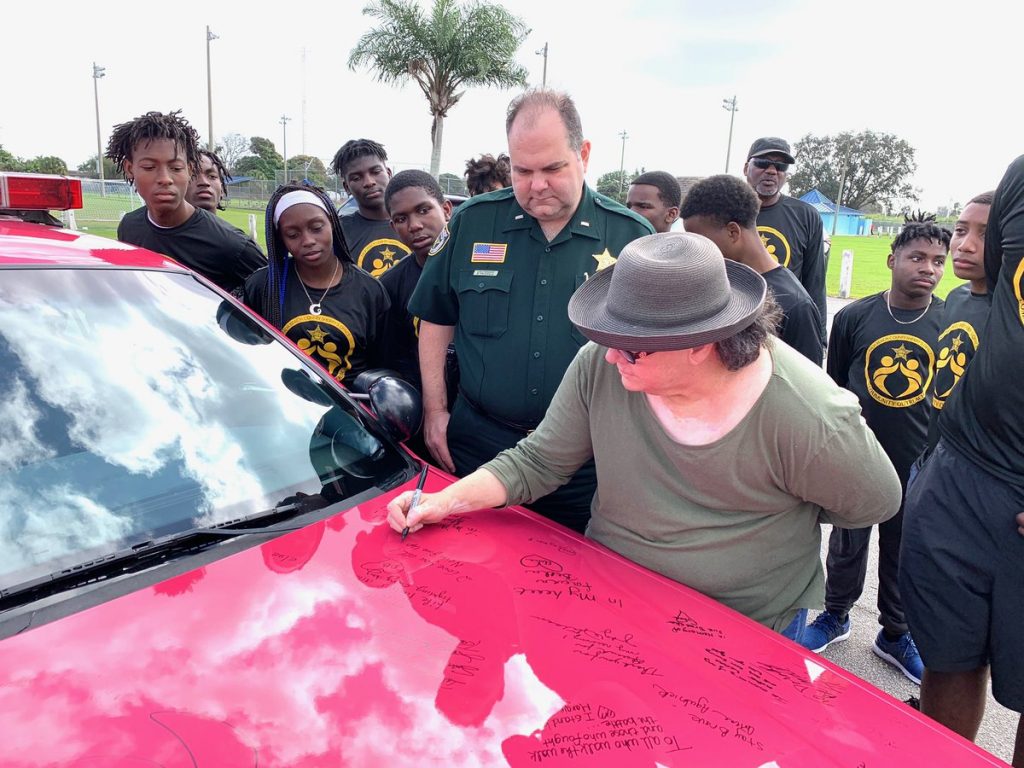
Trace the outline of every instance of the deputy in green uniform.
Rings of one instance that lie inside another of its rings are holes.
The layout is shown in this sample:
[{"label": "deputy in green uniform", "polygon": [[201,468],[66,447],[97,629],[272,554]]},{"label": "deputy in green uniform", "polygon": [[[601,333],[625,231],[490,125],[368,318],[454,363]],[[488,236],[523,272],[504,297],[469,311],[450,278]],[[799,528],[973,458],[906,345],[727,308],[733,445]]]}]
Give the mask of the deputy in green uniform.
[{"label": "deputy in green uniform", "polygon": [[[570,362],[586,340],[569,322],[566,305],[574,290],[598,271],[613,263],[624,244],[654,231],[647,221],[583,183],[590,152],[575,105],[567,94],[534,89],[510,103],[506,125],[512,169],[512,187],[475,197],[461,205],[433,246],[408,310],[420,319],[419,352],[423,386],[426,444],[441,466],[460,475],[468,474],[503,450],[514,445],[540,422]],[[581,469],[570,483],[530,507],[554,520],[582,532],[586,526],[596,482],[592,462]],[[452,405],[447,402],[444,377],[446,348],[454,338],[460,371],[459,393]]]}]

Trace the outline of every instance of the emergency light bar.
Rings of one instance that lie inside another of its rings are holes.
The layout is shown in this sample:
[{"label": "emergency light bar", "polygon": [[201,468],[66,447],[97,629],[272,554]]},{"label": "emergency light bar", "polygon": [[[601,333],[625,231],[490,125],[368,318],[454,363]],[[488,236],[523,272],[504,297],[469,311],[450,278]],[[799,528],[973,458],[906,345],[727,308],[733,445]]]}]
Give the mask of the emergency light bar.
[{"label": "emergency light bar", "polygon": [[62,210],[79,209],[83,207],[81,179],[55,175],[1,172],[0,177],[0,209],[25,210]]}]

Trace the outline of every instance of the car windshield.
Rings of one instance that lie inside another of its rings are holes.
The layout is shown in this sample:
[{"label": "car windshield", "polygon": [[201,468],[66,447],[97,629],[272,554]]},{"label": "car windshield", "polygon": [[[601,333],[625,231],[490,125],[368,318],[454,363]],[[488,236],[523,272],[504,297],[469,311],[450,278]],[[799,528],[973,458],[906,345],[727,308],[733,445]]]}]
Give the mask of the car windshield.
[{"label": "car windshield", "polygon": [[306,495],[318,497],[319,507],[342,501],[393,479],[411,465],[406,455],[392,445],[360,407],[336,392],[319,370],[273,338],[243,312],[186,274],[112,269],[4,269],[0,279],[0,590],[157,538],[248,516]]}]

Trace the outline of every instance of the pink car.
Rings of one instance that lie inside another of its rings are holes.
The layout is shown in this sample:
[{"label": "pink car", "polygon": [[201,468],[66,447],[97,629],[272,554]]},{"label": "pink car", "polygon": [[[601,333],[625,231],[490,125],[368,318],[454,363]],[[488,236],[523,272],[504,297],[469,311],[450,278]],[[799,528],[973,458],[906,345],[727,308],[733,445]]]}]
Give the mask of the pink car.
[{"label": "pink car", "polygon": [[[406,387],[386,377],[371,387],[369,410],[301,352],[218,289],[162,256],[106,240],[4,217],[0,210],[0,547],[0,767],[106,768],[414,766],[549,766],[880,767],[1002,765],[998,760],[843,670],[690,589],[666,579],[525,510],[476,511],[402,539],[384,523],[386,501],[415,484],[420,462],[397,444],[416,414]],[[19,189],[35,183],[48,208],[74,205],[74,183],[0,177],[0,209],[29,208]],[[436,491],[452,478],[431,470],[425,490]]]}]

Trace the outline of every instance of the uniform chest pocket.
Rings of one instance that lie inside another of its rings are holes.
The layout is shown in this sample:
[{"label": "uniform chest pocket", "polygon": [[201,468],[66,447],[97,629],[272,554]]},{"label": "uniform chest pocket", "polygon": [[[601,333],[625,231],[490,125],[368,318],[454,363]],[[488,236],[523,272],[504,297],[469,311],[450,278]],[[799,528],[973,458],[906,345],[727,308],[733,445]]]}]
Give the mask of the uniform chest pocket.
[{"label": "uniform chest pocket", "polygon": [[[575,325],[571,325],[571,336],[576,342],[581,347],[586,344],[589,340],[579,331]],[[577,289],[584,284],[590,275],[587,273],[582,273],[575,276],[575,285],[574,290]]]},{"label": "uniform chest pocket", "polygon": [[505,333],[509,326],[510,294],[513,270],[492,270],[476,269],[460,271],[458,286],[459,312],[459,322],[471,335],[483,337],[499,337]]}]

